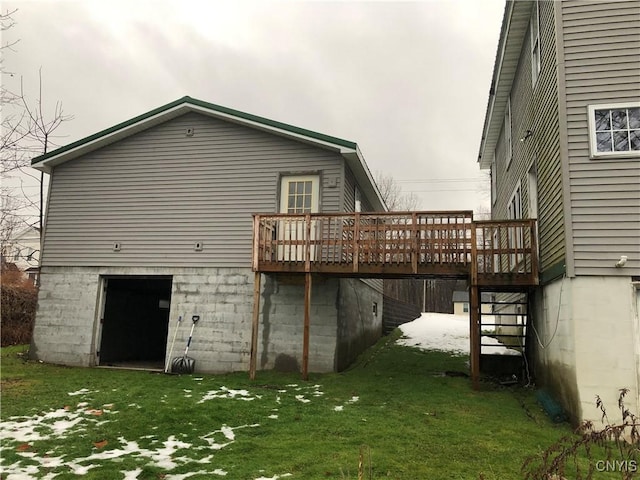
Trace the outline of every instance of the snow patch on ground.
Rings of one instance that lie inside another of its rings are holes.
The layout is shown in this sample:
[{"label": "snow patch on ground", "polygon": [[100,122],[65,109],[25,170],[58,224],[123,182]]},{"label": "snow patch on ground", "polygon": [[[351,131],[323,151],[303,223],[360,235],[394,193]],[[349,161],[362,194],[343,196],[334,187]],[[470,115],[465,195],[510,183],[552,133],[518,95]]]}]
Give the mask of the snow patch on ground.
[{"label": "snow patch on ground", "polygon": [[277,480],[283,478],[292,476],[292,474],[290,473],[284,473],[286,474],[279,475],[275,475],[272,477],[262,477],[262,476],[255,479],[256,480]]},{"label": "snow patch on ground", "polygon": [[[403,337],[398,340],[397,344],[406,346],[415,347],[425,350],[433,350],[449,352],[460,355],[468,355],[470,346],[469,333],[469,317],[465,315],[458,315],[434,313],[428,312],[411,322],[400,325]],[[482,346],[482,354],[522,355],[518,351],[508,348],[493,337],[482,336],[482,344],[492,344],[492,346]],[[493,315],[482,315],[489,323],[493,323]]]},{"label": "snow patch on ground", "polygon": [[216,430],[200,438],[208,444],[207,448],[214,450],[219,450],[229,445],[235,441],[235,435],[234,430],[249,428],[256,428],[260,426],[259,424],[253,424],[249,425],[243,425],[235,427],[231,427],[224,425],[218,430]]},{"label": "snow patch on ground", "polygon": [[[121,436],[94,448],[83,457],[77,458],[65,451],[64,446],[55,446],[47,451],[41,449],[38,442],[90,435],[103,424],[118,418],[118,410],[140,410],[140,405],[133,402],[101,403],[97,406],[91,399],[92,390],[85,388],[67,394],[71,397],[80,397],[69,406],[30,416],[11,417],[0,423],[1,453],[3,449],[15,451],[20,460],[6,466],[0,454],[0,470],[2,478],[21,480],[41,479],[50,480],[55,478],[90,475],[107,463],[119,465],[127,459],[133,459],[140,465],[127,470],[120,470],[119,478],[126,480],[135,480],[144,472],[144,464],[159,468],[166,472],[163,477],[167,480],[181,480],[196,476],[222,477],[233,474],[213,465],[216,452],[238,441],[239,430],[260,427],[258,423],[234,426],[223,424],[216,430],[208,430],[197,435],[183,438],[178,430],[164,440],[152,434],[130,439]],[[180,394],[188,399],[192,394],[195,398],[189,400],[195,408],[208,401],[227,401],[231,399],[249,401],[264,401],[264,397],[248,390],[217,386],[215,390],[196,391],[189,388],[183,388]],[[325,395],[321,385],[291,384],[276,389],[275,397],[269,397],[273,407],[283,404],[301,403],[306,405],[319,400]],[[269,480],[285,479],[293,474],[258,471],[256,479]],[[352,396],[333,409],[339,411],[359,401],[359,397]],[[279,408],[273,408],[266,415],[270,422],[279,421]],[[189,473],[171,473],[186,465],[192,465]],[[168,395],[162,395],[159,401],[164,402]],[[158,425],[149,427],[151,431],[158,429]]]},{"label": "snow patch on ground", "polygon": [[71,411],[69,407],[60,408],[41,415],[35,415],[32,417],[11,417],[0,423],[0,437],[4,441],[11,440],[19,442],[28,443],[36,441],[53,439],[62,437],[68,434],[73,430],[88,422],[98,423],[97,412],[102,412],[101,410],[87,409],[83,408],[89,404],[83,403],[78,404],[78,410]]},{"label": "snow patch on ground", "polygon": [[343,411],[345,406],[351,404],[353,404],[359,401],[359,396],[352,396],[351,398],[342,405],[336,406],[332,409],[337,412]]},{"label": "snow patch on ground", "polygon": [[198,403],[203,403],[206,401],[219,398],[228,398],[247,401],[251,401],[262,398],[260,395],[251,395],[248,391],[243,389],[239,390],[228,389],[225,385],[216,390],[212,390],[206,393]]},{"label": "snow patch on ground", "polygon": [[83,388],[79,390],[74,392],[69,392],[68,395],[71,396],[86,395],[84,394],[92,393],[89,389],[85,388]]},{"label": "snow patch on ground", "polygon": [[[41,468],[49,468],[66,467],[67,471],[59,474],[86,475],[90,469],[98,467],[100,461],[121,461],[125,457],[129,456],[148,459],[151,465],[170,471],[180,466],[191,463],[208,464],[213,459],[212,454],[200,460],[196,460],[185,456],[176,457],[177,452],[189,449],[208,452],[212,450],[219,450],[233,443],[236,438],[235,430],[247,428],[258,428],[260,424],[252,424],[232,427],[226,425],[200,438],[202,441],[199,446],[178,440],[173,434],[155,448],[141,448],[137,441],[130,441],[123,437],[119,437],[117,441],[119,445],[115,448],[97,451],[83,458],[73,459],[66,459],[62,456],[53,458],[48,451],[41,457],[35,452],[22,452],[22,456],[36,464],[22,466],[19,462],[6,466],[2,466],[1,472],[7,475],[7,479],[17,479],[26,480],[41,478]],[[205,475],[209,473],[224,477],[228,473],[220,469],[216,469],[212,472],[201,471],[184,474],[168,474],[163,478],[177,480],[184,479],[197,474]],[[131,480],[136,479],[142,470],[137,469],[130,471],[122,471],[125,480]],[[2,439],[6,440],[4,429],[6,422],[2,422]],[[50,478],[54,478],[58,474],[51,474]]]},{"label": "snow patch on ground", "polygon": [[[316,397],[320,397],[324,395],[324,392],[321,391],[321,385],[315,385],[307,387],[305,386],[300,387],[296,384],[291,384],[287,387],[292,387],[296,391],[302,392],[301,394],[295,395],[295,399],[302,403],[309,403],[312,401],[305,397],[309,396]],[[284,390],[280,392],[287,392]]]}]

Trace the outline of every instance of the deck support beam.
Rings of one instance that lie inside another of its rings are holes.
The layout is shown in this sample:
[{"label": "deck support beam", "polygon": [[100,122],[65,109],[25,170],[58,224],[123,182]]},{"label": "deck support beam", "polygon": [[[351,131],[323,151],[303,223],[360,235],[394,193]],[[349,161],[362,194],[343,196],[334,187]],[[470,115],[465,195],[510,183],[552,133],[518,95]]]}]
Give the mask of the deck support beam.
[{"label": "deck support beam", "polygon": [[253,302],[254,300],[252,323],[251,349],[250,354],[250,379],[255,381],[256,373],[257,353],[258,333],[260,306],[260,288],[261,276],[260,272],[256,271],[254,277],[254,291]]},{"label": "deck support beam", "polygon": [[471,232],[471,254],[469,299],[470,301],[470,364],[470,369],[472,384],[472,388],[475,390],[479,389],[480,361],[481,353],[480,318],[480,295],[478,283],[478,263],[477,259],[478,247],[478,241],[476,229],[472,227]]},{"label": "deck support beam", "polygon": [[470,363],[472,386],[474,390],[479,390],[480,361],[481,348],[480,323],[480,304],[479,300],[480,296],[478,285],[471,285],[470,288]]},{"label": "deck support beam", "polygon": [[303,342],[302,374],[302,380],[308,380],[309,347],[310,325],[310,308],[311,298],[312,274],[308,272],[305,275],[304,305],[304,319]]}]

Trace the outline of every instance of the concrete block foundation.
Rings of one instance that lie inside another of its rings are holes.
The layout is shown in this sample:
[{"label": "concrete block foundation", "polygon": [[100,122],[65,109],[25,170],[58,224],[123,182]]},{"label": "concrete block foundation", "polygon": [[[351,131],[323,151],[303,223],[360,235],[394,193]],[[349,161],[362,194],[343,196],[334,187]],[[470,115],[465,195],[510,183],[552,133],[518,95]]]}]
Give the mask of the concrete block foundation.
[{"label": "concrete block foundation", "polygon": [[[249,370],[254,273],[248,268],[67,267],[43,267],[36,320],[30,356],[44,362],[87,367],[100,365],[101,321],[109,289],[104,287],[106,278],[171,277],[171,294],[165,355],[169,355],[170,344],[178,327],[173,357],[180,355],[188,339],[192,315],[199,315],[189,353],[196,361],[196,372],[217,373]],[[365,349],[381,336],[382,293],[361,280],[318,277],[314,276],[311,299],[309,372],[329,372],[344,369]],[[263,275],[261,283],[257,368],[299,371],[302,363],[302,341],[304,314],[304,277],[283,277]],[[177,316],[182,316],[184,320],[178,325]]]}]

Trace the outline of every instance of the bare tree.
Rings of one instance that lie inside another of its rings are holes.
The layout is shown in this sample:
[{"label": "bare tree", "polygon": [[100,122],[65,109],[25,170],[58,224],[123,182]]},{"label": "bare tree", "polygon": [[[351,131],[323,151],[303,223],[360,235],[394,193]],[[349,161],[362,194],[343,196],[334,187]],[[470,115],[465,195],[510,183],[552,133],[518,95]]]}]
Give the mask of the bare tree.
[{"label": "bare tree", "polygon": [[21,226],[21,218],[14,213],[18,210],[17,199],[11,196],[9,188],[4,187],[0,187],[0,250],[3,257],[7,257],[9,254],[11,240],[14,235]]},{"label": "bare tree", "polygon": [[410,211],[418,209],[420,205],[420,199],[413,193],[405,194],[392,175],[377,171],[374,176],[377,185],[383,199],[389,210],[390,211]]},{"label": "bare tree", "polygon": [[492,214],[491,209],[485,205],[481,205],[483,204],[477,206],[474,210],[474,219],[477,220],[491,220]]},{"label": "bare tree", "polygon": [[[376,171],[374,175],[375,180],[382,197],[389,211],[410,211],[418,209],[420,202],[419,198],[414,193],[408,194],[404,194],[401,188],[391,174],[384,173],[380,171]],[[423,286],[421,280],[411,279],[385,279],[383,286],[384,294],[389,297],[400,303],[404,303],[413,307],[407,309],[411,312],[411,308],[415,309],[419,312],[422,308],[423,300]],[[403,321],[410,321],[414,318],[405,317]],[[394,223],[399,219],[392,219]]]},{"label": "bare tree", "polygon": [[[0,173],[3,178],[3,187],[0,191],[0,200],[3,210],[0,219],[0,227],[3,251],[7,242],[20,227],[35,226],[41,233],[43,224],[44,182],[44,174],[35,172],[30,167],[31,159],[38,155],[47,153],[53,145],[53,133],[66,121],[71,120],[70,116],[64,115],[61,103],[56,102],[52,113],[48,114],[45,110],[43,99],[43,86],[41,68],[38,74],[38,96],[34,102],[29,101],[24,90],[22,78],[20,78],[20,87],[18,92],[10,90],[3,80],[0,93],[1,124],[0,143]],[[13,78],[14,74],[6,70],[4,62],[6,52],[15,51],[18,40],[3,43],[0,47],[2,51],[1,75]],[[0,27],[4,33],[15,25],[14,16],[17,10],[0,13]],[[32,182],[38,186],[38,198],[26,191],[25,182]],[[13,186],[6,185],[13,182]]]}]

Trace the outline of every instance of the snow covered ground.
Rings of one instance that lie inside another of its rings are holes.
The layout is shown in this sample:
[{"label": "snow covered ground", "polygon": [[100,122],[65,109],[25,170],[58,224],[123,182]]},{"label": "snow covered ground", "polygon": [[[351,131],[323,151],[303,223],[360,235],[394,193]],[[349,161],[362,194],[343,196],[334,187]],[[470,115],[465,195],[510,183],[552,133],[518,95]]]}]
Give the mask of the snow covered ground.
[{"label": "snow covered ground", "polygon": [[[459,315],[435,313],[422,313],[421,317],[399,326],[404,336],[396,342],[401,345],[416,347],[422,349],[452,352],[460,355],[469,354],[470,343],[469,336],[469,315]],[[482,343],[496,346],[482,346],[482,353],[489,354],[522,355],[518,351],[508,348],[492,337],[482,336]],[[493,322],[493,316],[483,314],[483,318],[489,323]]]}]

